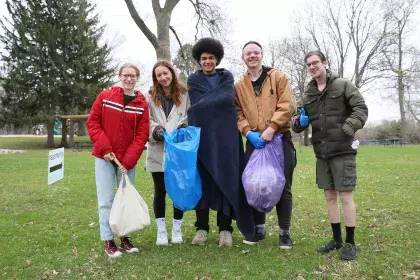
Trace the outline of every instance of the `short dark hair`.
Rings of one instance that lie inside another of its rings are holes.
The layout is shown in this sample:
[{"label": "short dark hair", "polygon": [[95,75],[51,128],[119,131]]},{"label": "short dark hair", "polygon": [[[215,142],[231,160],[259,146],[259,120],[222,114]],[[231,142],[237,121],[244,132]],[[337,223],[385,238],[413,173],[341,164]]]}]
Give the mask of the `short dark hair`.
[{"label": "short dark hair", "polygon": [[315,55],[319,57],[323,63],[324,62],[328,60],[326,58],[325,56],[321,51],[317,50],[313,51],[311,51],[306,54],[304,60],[305,64],[307,60],[310,56],[311,56]]},{"label": "short dark hair", "polygon": [[224,50],[223,46],[219,40],[213,38],[205,37],[207,38],[202,38],[193,46],[192,51],[192,55],[195,60],[199,63],[200,62],[200,58],[202,53],[207,52],[212,54],[217,58],[217,62],[216,65],[219,65],[224,56]]},{"label": "short dark hair", "polygon": [[261,44],[256,41],[247,41],[249,42],[245,43],[242,49],[242,52],[246,46],[252,44],[254,44],[261,48],[261,50],[263,49],[261,45]]}]

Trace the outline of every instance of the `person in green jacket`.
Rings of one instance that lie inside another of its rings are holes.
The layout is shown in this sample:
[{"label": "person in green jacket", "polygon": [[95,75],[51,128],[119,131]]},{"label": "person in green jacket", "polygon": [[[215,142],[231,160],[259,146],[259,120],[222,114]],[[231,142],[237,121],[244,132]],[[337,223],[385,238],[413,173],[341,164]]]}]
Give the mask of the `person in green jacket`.
[{"label": "person in green jacket", "polygon": [[[319,188],[324,190],[330,220],[334,238],[325,246],[318,248],[318,252],[322,254],[329,253],[337,249],[343,248],[341,252],[341,260],[354,260],[358,254],[354,239],[354,232],[356,224],[356,209],[353,197],[353,192],[356,186],[356,157],[357,149],[352,145],[356,131],[363,128],[368,116],[368,109],[361,94],[355,85],[348,80],[339,77],[330,72],[328,68],[328,62],[324,54],[319,51],[311,51],[305,57],[305,62],[308,70],[313,79],[308,84],[299,113],[295,116],[292,129],[298,133],[306,129],[310,123],[312,127],[312,144],[317,159],[316,164],[316,182]],[[342,202],[346,232],[346,238],[344,246],[341,235],[340,212],[338,197],[340,197]]]}]

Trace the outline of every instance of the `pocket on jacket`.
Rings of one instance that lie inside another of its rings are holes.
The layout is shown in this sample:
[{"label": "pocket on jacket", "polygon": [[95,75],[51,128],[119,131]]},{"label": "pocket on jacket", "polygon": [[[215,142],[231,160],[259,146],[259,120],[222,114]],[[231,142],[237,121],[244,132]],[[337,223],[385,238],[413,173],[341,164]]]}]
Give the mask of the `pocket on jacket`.
[{"label": "pocket on jacket", "polygon": [[332,111],[340,111],[344,109],[342,108],[345,108],[343,97],[343,92],[339,90],[335,90],[329,92],[326,97],[326,110],[331,112]]}]

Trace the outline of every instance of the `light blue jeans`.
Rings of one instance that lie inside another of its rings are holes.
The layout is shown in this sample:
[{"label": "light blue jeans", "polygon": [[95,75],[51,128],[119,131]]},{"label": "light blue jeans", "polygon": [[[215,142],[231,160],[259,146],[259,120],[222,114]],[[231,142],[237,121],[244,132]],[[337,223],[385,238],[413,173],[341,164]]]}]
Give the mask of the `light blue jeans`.
[{"label": "light blue jeans", "polygon": [[[97,192],[99,217],[100,233],[101,240],[112,240],[114,237],[109,224],[110,213],[112,205],[115,195],[115,188],[119,188],[118,187],[122,174],[112,163],[105,160],[99,158],[95,158],[95,172]],[[133,169],[129,170],[127,174],[131,182],[134,183],[135,173],[135,166]]]}]

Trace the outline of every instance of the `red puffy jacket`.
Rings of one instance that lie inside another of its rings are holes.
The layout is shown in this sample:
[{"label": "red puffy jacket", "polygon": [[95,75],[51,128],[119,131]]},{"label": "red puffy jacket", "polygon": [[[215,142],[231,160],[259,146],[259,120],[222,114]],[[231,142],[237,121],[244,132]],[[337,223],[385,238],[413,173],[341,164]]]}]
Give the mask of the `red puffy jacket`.
[{"label": "red puffy jacket", "polygon": [[138,91],[135,92],[137,96],[129,103],[124,106],[124,93],[122,88],[115,86],[110,89],[102,91],[98,96],[92,106],[87,123],[87,127],[90,138],[94,145],[92,153],[95,157],[101,158],[108,153],[113,152],[124,167],[128,170],[132,169],[136,164],[141,155],[149,136],[149,111],[147,103],[142,93]]}]

